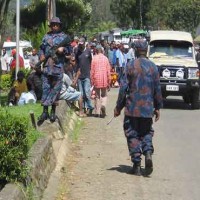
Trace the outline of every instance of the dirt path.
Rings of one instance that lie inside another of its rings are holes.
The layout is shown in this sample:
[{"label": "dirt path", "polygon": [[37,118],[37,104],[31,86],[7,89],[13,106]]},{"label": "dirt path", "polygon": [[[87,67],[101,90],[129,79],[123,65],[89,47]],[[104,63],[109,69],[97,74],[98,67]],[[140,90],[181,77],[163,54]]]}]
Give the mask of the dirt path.
[{"label": "dirt path", "polygon": [[[166,109],[162,109],[161,119],[158,123],[154,124],[155,133],[154,142],[155,152],[153,156],[154,166],[154,170],[150,178],[142,176],[138,177],[130,173],[132,167],[122,127],[123,123],[123,114],[119,117],[113,120],[110,125],[106,125],[112,116],[117,96],[118,89],[113,89],[109,94],[109,100],[107,110],[108,116],[104,119],[90,117],[84,119],[85,124],[80,131],[80,136],[77,143],[72,143],[69,153],[67,155],[66,163],[61,171],[61,179],[51,185],[53,185],[49,191],[53,191],[55,185],[59,183],[59,194],[56,199],[50,194],[51,198],[46,198],[45,200],[122,200],[199,200],[200,193],[199,188],[199,183],[200,179],[199,170],[200,163],[199,154],[200,149],[199,144],[200,139],[198,126],[199,120],[199,111]],[[144,161],[142,161],[142,168],[144,168]],[[190,119],[197,119],[195,122]]]},{"label": "dirt path", "polygon": [[132,200],[134,195],[135,197],[140,196],[142,188],[140,184],[136,184],[142,179],[133,175],[130,172],[132,168],[132,164],[129,157],[125,138],[124,138],[122,126],[123,122],[123,114],[119,117],[115,119],[108,125],[106,124],[113,115],[113,110],[116,101],[117,89],[113,89],[109,94],[109,98],[107,110],[107,117],[103,119],[91,117],[85,119],[85,124],[82,130],[81,130],[79,142],[73,146],[72,157],[71,155],[68,164],[69,171],[68,172],[68,194],[66,199],[73,200],[115,200]]}]

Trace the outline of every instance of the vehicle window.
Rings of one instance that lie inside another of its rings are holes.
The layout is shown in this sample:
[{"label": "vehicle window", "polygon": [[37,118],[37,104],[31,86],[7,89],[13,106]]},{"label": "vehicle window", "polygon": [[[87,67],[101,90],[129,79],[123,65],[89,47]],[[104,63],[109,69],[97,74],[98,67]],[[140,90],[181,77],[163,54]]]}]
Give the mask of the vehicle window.
[{"label": "vehicle window", "polygon": [[23,48],[23,55],[24,59],[29,59],[31,55],[32,51],[32,48],[30,47],[26,48]]},{"label": "vehicle window", "polygon": [[121,36],[114,36],[116,40],[122,39],[121,38]]},{"label": "vehicle window", "polygon": [[3,47],[5,48],[8,55],[8,56],[12,56],[11,53],[12,49],[13,49],[17,48],[14,46],[12,47]]},{"label": "vehicle window", "polygon": [[150,44],[150,57],[159,56],[174,56],[187,57],[191,58],[193,57],[192,46],[193,45],[188,42],[182,41],[156,41]]}]

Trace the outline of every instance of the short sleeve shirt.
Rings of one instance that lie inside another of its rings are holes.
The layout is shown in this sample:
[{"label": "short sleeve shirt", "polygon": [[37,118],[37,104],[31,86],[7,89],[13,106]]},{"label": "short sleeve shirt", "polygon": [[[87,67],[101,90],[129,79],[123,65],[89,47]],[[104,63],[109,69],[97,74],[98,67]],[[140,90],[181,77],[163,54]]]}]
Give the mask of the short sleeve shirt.
[{"label": "short sleeve shirt", "polygon": [[77,65],[77,69],[80,69],[81,74],[79,78],[79,79],[90,78],[90,74],[91,64],[92,57],[91,50],[87,48],[85,48],[85,50],[81,52],[79,49],[76,54]]}]

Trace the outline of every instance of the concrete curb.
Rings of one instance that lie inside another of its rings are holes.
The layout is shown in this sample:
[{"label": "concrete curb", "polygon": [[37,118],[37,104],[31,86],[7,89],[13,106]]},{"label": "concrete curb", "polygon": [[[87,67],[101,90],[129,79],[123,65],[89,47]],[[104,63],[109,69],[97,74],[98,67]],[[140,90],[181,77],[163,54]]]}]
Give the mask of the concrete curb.
[{"label": "concrete curb", "polygon": [[[62,170],[67,154],[68,156],[69,148],[69,141],[68,134],[66,134],[62,140],[54,140],[53,145],[54,149],[58,149],[54,151],[57,152],[56,159],[57,157],[57,162],[55,167],[51,175],[49,180],[48,185],[43,194],[43,196],[42,200],[55,200],[57,196],[57,193],[59,189],[59,185],[62,174]],[[65,126],[65,130],[67,129],[66,133],[71,133],[73,130],[75,126],[77,119],[78,119],[75,113],[71,116],[70,122],[69,120],[68,126]]]}]

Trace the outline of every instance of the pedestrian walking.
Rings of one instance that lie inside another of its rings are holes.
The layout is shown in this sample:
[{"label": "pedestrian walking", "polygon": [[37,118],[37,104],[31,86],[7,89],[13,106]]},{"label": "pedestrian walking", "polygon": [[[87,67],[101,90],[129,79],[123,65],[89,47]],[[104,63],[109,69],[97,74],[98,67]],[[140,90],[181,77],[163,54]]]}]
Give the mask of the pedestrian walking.
[{"label": "pedestrian walking", "polygon": [[[65,57],[69,52],[68,51],[71,42],[69,36],[65,34],[65,33],[61,31],[61,27],[62,23],[58,17],[53,17],[50,21],[50,27],[51,31],[46,34],[45,35],[42,40],[42,44],[41,44],[39,53],[40,61],[45,61],[46,57],[49,53],[53,47],[58,46],[63,40],[68,39],[69,43],[62,47],[57,48],[55,55],[52,55],[48,56],[47,61],[46,60],[45,65],[43,68],[42,78],[43,84],[42,83],[43,89],[42,97],[41,101],[43,108],[43,112],[39,118],[38,120],[38,124],[41,124],[45,120],[49,118],[52,123],[56,120],[56,107],[58,104],[60,92],[62,87],[63,73],[63,68]],[[51,111],[49,116],[48,109],[49,106],[51,106]]]},{"label": "pedestrian walking", "polygon": [[146,58],[147,46],[146,41],[142,40],[138,40],[135,44],[136,51],[139,56],[137,59],[132,61],[127,65],[126,72],[121,81],[117,102],[116,106],[114,110],[114,116],[116,117],[120,115],[122,109],[125,108],[125,112],[124,123],[124,132],[126,137],[130,156],[133,163],[133,171],[135,175],[141,175],[141,159],[142,153],[145,157],[145,175],[149,175],[152,173],[153,169],[152,155],[154,151],[152,140],[154,130],[153,132],[152,126],[154,113],[155,115],[155,122],[159,120],[160,116],[160,109],[162,106],[162,99],[160,83],[158,70],[156,65],[151,61]]},{"label": "pedestrian walking", "polygon": [[115,63],[113,63],[114,49],[114,43],[112,42],[109,47],[108,52],[108,57],[111,67],[114,68],[115,66],[114,67]]},{"label": "pedestrian walking", "polygon": [[128,52],[128,60],[130,60],[130,61],[135,59],[135,45],[133,41],[130,45],[130,48]]},{"label": "pedestrian walking", "polygon": [[119,84],[120,84],[122,76],[123,76],[126,63],[126,61],[124,51],[124,46],[121,42],[121,44],[119,44],[119,47],[116,52],[116,71],[118,74],[118,80]]},{"label": "pedestrian walking", "polygon": [[96,95],[95,102],[95,116],[104,118],[106,116],[106,112],[107,94],[107,89],[111,88],[110,87],[111,80],[111,76],[110,72],[111,68],[108,58],[103,54],[103,48],[101,45],[97,45],[96,47],[97,55],[94,56],[92,60],[91,67],[91,82],[93,87],[94,85],[94,90]]},{"label": "pedestrian walking", "polygon": [[91,101],[91,96],[90,87],[91,89],[90,77],[91,63],[92,57],[91,50],[85,46],[85,38],[80,38],[78,47],[75,53],[75,55],[77,66],[77,71],[76,76],[74,80],[74,85],[78,84],[78,88],[81,93],[83,97],[83,102],[84,106],[83,106],[86,111],[87,115],[91,116],[94,108]]}]

